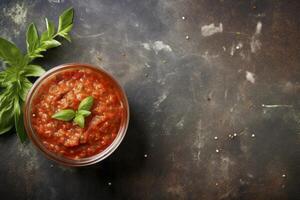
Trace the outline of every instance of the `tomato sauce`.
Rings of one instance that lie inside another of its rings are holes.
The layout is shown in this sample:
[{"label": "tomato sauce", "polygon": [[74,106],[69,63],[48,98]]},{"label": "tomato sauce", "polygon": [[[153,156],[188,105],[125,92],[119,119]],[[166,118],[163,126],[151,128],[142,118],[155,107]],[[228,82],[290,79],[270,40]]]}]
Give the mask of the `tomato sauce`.
[{"label": "tomato sauce", "polygon": [[[53,153],[69,158],[74,159],[86,158],[97,154],[107,148],[115,139],[121,127],[122,120],[126,117],[120,89],[108,76],[100,72],[90,69],[81,68],[79,69],[66,70],[57,73],[44,82],[33,99],[32,114],[31,118],[32,126],[44,146]],[[85,118],[85,127],[81,128],[72,121],[67,122],[53,119],[52,115],[57,112],[64,109],[71,109],[76,110],[82,100],[89,96],[93,96],[94,102],[91,110],[91,115]]]}]

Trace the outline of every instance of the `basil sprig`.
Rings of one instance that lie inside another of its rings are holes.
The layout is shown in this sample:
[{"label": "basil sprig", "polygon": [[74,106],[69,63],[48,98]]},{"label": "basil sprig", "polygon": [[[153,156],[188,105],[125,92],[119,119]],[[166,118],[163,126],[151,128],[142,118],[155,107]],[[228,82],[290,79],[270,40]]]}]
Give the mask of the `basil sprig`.
[{"label": "basil sprig", "polygon": [[62,13],[59,17],[57,32],[54,23],[46,18],[46,30],[40,36],[33,22],[30,24],[27,30],[26,37],[27,51],[24,55],[21,50],[13,43],[5,39],[0,37],[0,59],[4,64],[4,71],[0,71],[0,134],[7,132],[14,127],[22,143],[27,137],[24,127],[22,109],[26,96],[32,85],[28,78],[29,77],[40,77],[45,71],[41,66],[30,64],[34,59],[39,57],[43,57],[42,53],[48,49],[56,47],[62,44],[56,40],[57,35],[70,41],[69,33],[73,26],[73,20],[74,12],[72,8],[69,8]]},{"label": "basil sprig", "polygon": [[79,105],[77,111],[75,111],[71,109],[67,109],[56,112],[53,116],[52,114],[52,118],[63,121],[71,121],[71,120],[82,128],[84,128],[85,122],[85,117],[89,116],[91,114],[90,110],[92,107],[94,100],[92,96],[89,96],[82,100]]}]

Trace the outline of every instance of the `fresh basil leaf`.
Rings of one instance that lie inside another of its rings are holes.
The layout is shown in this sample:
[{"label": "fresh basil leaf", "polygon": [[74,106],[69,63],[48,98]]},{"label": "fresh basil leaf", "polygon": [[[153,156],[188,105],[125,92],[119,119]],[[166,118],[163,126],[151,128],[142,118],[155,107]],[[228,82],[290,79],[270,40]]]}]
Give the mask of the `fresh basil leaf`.
[{"label": "fresh basil leaf", "polygon": [[70,36],[68,34],[71,30],[73,26],[73,22],[74,12],[73,8],[68,8],[70,9],[65,10],[59,18],[59,22],[57,34],[58,35],[62,37],[63,37],[69,41],[71,41]]},{"label": "fresh basil leaf", "polygon": [[92,96],[88,96],[90,97],[87,97],[81,101],[81,103],[79,105],[78,110],[85,110],[89,111],[91,108],[93,104],[94,98]]},{"label": "fresh basil leaf", "polygon": [[57,33],[55,35],[55,27],[54,23],[48,20],[47,18],[45,19],[46,23],[47,30],[42,33],[40,40],[39,41],[39,36],[34,24],[32,23],[29,27],[27,33],[27,49],[28,53],[29,61],[31,61],[35,58],[42,57],[44,56],[40,53],[45,51],[48,49],[60,46],[61,44],[60,42],[54,39],[57,35],[63,37],[69,41],[71,41],[69,34],[73,26],[73,20],[74,12],[73,8],[68,8],[70,9],[65,10],[59,18],[59,22],[58,29]]},{"label": "fresh basil leaf", "polygon": [[12,65],[18,66],[22,64],[23,64],[24,57],[19,49],[11,42],[5,39],[0,37],[0,60],[2,60],[4,62],[10,64],[8,65],[14,66]]},{"label": "fresh basil leaf", "polygon": [[37,48],[34,53],[38,56],[41,57],[45,57],[41,54],[39,53],[46,51],[47,49],[41,46]]},{"label": "fresh basil leaf", "polygon": [[4,86],[5,78],[6,76],[4,71],[1,71],[0,74],[0,87],[3,87]]},{"label": "fresh basil leaf", "polygon": [[8,126],[3,126],[3,128],[1,124],[0,126],[0,135],[5,133],[12,129],[13,127],[13,118],[9,118],[12,120],[10,121],[6,124]]},{"label": "fresh basil leaf", "polygon": [[40,58],[44,57],[41,53],[40,55],[41,50],[37,50],[31,54],[30,54],[29,58],[30,56],[31,61],[36,58]]},{"label": "fresh basil leaf", "polygon": [[35,65],[28,65],[23,68],[24,72],[23,71],[24,75],[24,76],[31,77],[38,77],[44,74],[45,72],[45,71],[41,66]]},{"label": "fresh basil leaf", "polygon": [[[35,23],[31,23],[28,28],[26,36],[27,50],[29,53],[31,55],[35,55],[35,51],[36,49],[39,45],[39,38],[37,30],[34,24]],[[30,56],[32,57],[34,56],[32,56]]]},{"label": "fresh basil leaf", "polygon": [[3,78],[5,77],[5,71],[0,71],[0,82],[2,79]]},{"label": "fresh basil leaf", "polygon": [[64,38],[70,42],[71,42],[71,38],[68,34],[71,30],[73,26],[73,24],[69,25],[67,28],[62,31],[58,33],[58,35]]},{"label": "fresh basil leaf", "polygon": [[65,109],[67,110],[62,110],[58,112],[53,115],[52,114],[52,118],[64,121],[68,121],[72,120],[75,116],[75,111],[71,109]]},{"label": "fresh basil leaf", "polygon": [[55,27],[54,23],[50,21],[46,18],[45,17],[46,26],[47,30],[42,33],[40,41],[42,42],[44,41],[53,39],[53,37],[55,34]]},{"label": "fresh basil leaf", "polygon": [[81,115],[85,117],[89,116],[91,113],[90,111],[84,110],[80,110],[77,112],[80,116]]},{"label": "fresh basil leaf", "polygon": [[18,75],[21,69],[19,67],[15,66],[10,66],[12,67],[7,67],[5,71],[3,73],[4,77],[4,81],[3,79],[5,85],[8,85],[14,82],[18,81]]},{"label": "fresh basil leaf", "polygon": [[4,90],[0,95],[0,134],[2,134],[10,130],[13,126],[13,120],[14,120],[13,116],[14,112],[13,113],[14,107],[14,100],[13,87],[11,87],[4,89]]},{"label": "fresh basil leaf", "polygon": [[22,143],[26,140],[27,136],[24,125],[22,109],[21,108],[22,104],[17,97],[15,97],[14,102],[14,116],[15,128],[20,140],[21,140]]},{"label": "fresh basil leaf", "polygon": [[48,20],[49,19],[45,18],[47,31],[48,35],[48,38],[52,38],[54,36],[55,32],[55,26],[53,22]]},{"label": "fresh basil leaf", "polygon": [[61,44],[61,43],[54,39],[50,39],[50,40],[43,41],[41,47],[42,48],[46,50],[47,49],[48,49],[60,46]]},{"label": "fresh basil leaf", "polygon": [[85,121],[83,116],[81,115],[76,115],[76,116],[73,121],[82,128],[84,128]]},{"label": "fresh basil leaf", "polygon": [[43,43],[41,42],[45,41],[49,39],[48,35],[48,31],[44,31],[41,35],[40,39],[40,43]]},{"label": "fresh basil leaf", "polygon": [[32,84],[27,78],[23,77],[24,78],[20,79],[20,83],[19,94],[20,98],[24,101],[26,100],[26,97],[28,93],[32,86]]},{"label": "fresh basil leaf", "polygon": [[74,9],[72,8],[70,8],[66,10],[59,16],[59,20],[58,31],[59,32],[65,31],[63,30],[67,28],[67,27],[73,23]]}]

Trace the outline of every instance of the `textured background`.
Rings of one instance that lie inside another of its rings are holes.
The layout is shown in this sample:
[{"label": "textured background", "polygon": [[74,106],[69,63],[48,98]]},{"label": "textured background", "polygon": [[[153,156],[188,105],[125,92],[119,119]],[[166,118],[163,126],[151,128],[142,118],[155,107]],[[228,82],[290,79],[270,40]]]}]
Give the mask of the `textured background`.
[{"label": "textured background", "polygon": [[71,6],[75,8],[75,25],[72,34],[73,42],[49,51],[43,60],[38,62],[48,69],[57,65],[70,62],[83,62],[103,67],[114,75],[124,87],[127,93],[131,108],[131,117],[130,126],[124,141],[115,153],[103,162],[93,166],[81,168],[66,168],[48,160],[29,143],[21,145],[15,134],[3,134],[0,139],[0,199],[134,199],[237,199],[241,200],[300,199],[299,182],[300,152],[299,148],[300,120],[300,24],[300,1],[260,0],[131,0],[18,0],[0,0],[0,35],[11,40],[24,49],[25,45],[24,33],[27,25],[33,20],[41,31],[45,28],[43,17],[47,16],[54,21],[63,9]]}]

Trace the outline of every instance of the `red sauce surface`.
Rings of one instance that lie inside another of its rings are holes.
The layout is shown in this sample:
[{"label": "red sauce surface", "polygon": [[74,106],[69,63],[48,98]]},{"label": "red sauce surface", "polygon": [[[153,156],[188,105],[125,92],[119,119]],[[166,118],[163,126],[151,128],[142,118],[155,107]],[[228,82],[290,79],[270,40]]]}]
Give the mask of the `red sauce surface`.
[{"label": "red sauce surface", "polygon": [[[33,101],[32,116],[32,125],[34,130],[39,137],[45,147],[52,152],[69,158],[76,159],[89,157],[99,153],[109,146],[113,141],[118,133],[121,126],[122,119],[125,117],[125,113],[121,97],[121,91],[113,81],[104,74],[95,70],[87,69],[82,69],[74,70],[75,69],[59,72],[52,77],[43,84],[35,96]],[[53,114],[63,109],[70,109],[77,110],[79,104],[84,98],[92,95],[94,102],[91,111],[91,115],[85,118],[85,127],[81,128],[71,121],[69,122],[62,121],[51,118]]]}]

